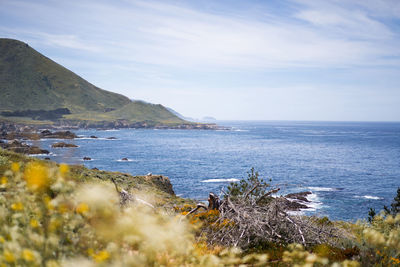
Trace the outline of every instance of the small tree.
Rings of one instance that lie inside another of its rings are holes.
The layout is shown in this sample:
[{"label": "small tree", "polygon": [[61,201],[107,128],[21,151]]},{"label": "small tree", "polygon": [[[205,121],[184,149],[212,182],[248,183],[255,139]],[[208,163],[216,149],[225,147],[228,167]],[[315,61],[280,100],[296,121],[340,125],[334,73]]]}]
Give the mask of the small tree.
[{"label": "small tree", "polygon": [[373,220],[376,214],[376,212],[374,208],[370,208],[368,214],[368,221],[371,223]]},{"label": "small tree", "polygon": [[[236,200],[239,198],[257,199],[258,198],[265,194],[270,186],[265,180],[259,177],[259,173],[255,171],[254,166],[247,174],[247,178],[242,179],[238,182],[230,184],[227,188],[227,194],[232,200]],[[271,182],[271,179],[268,181]]]},{"label": "small tree", "polygon": [[[391,215],[396,216],[399,212],[400,214],[400,186],[397,190],[397,194],[394,198],[390,206],[391,207],[384,205],[383,210],[384,214],[389,215]],[[371,208],[370,207],[368,214],[368,221],[371,222],[372,222],[376,214],[375,209]]]},{"label": "small tree", "polygon": [[397,190],[397,194],[392,203],[391,204],[391,213],[392,215],[396,215],[396,214],[400,213],[400,186]]}]

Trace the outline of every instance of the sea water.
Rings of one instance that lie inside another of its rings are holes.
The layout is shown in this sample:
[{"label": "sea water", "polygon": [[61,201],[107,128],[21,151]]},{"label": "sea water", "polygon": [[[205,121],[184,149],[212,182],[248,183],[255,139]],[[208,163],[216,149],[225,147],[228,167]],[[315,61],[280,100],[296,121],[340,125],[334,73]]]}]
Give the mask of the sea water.
[{"label": "sea water", "polygon": [[[177,195],[196,199],[200,201],[205,200],[210,192],[220,194],[229,184],[247,176],[247,172],[253,167],[260,173],[260,177],[271,180],[271,184],[281,188],[280,194],[304,191],[310,191],[311,209],[304,211],[307,215],[327,216],[332,219],[353,220],[366,218],[369,208],[382,209],[384,205],[390,205],[400,184],[400,123],[328,122],[239,122],[225,121],[217,124],[230,127],[232,130],[164,130],[144,129],[96,130],[80,130],[75,132],[83,138],[71,140],[79,148],[50,148],[51,144],[59,140],[41,140],[38,145],[51,151],[50,158],[55,161],[76,164],[83,164],[90,168],[129,173],[133,175],[161,174],[169,177]],[[90,157],[92,161],[83,161],[83,157]],[[90,138],[93,134],[99,138]],[[114,136],[115,140],[107,139]]]}]

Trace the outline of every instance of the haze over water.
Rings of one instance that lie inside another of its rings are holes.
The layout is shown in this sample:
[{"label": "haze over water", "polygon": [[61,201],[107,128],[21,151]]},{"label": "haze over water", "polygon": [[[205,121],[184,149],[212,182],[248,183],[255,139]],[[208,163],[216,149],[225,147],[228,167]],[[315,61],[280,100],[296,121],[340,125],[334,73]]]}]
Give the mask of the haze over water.
[{"label": "haze over water", "polygon": [[[86,137],[97,135],[98,139],[85,138],[73,140],[80,148],[58,149],[49,148],[51,144],[57,140],[42,140],[40,144],[43,148],[52,150],[51,158],[59,162],[83,164],[91,168],[96,167],[103,170],[119,171],[137,175],[144,175],[149,173],[166,175],[170,178],[176,194],[204,201],[211,191],[218,193],[231,182],[244,177],[253,166],[263,178],[269,178],[282,189],[279,195],[291,192],[311,191],[312,208],[304,213],[328,217],[332,219],[353,220],[367,217],[369,206],[381,211],[383,205],[390,204],[400,184],[400,123],[340,122],[235,122],[229,121],[218,124],[233,127],[228,131],[180,130],[145,130],[125,129],[113,131],[79,130],[77,134]],[[93,161],[81,161],[84,156],[92,157]],[[113,135],[118,140],[106,140]],[[120,161],[126,157],[129,161]]]}]

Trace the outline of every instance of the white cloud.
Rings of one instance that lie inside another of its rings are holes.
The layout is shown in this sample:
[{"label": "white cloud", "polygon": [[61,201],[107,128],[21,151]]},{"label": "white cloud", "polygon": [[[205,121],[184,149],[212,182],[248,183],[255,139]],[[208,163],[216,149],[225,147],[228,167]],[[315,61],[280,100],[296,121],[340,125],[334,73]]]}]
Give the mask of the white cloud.
[{"label": "white cloud", "polygon": [[331,35],[334,34],[340,37],[344,37],[348,39],[354,39],[359,38],[371,41],[372,42],[377,39],[387,40],[394,37],[390,29],[383,23],[377,20],[374,16],[374,12],[370,10],[342,2],[338,3],[326,1],[309,1],[297,0],[302,3],[305,7],[296,14],[296,17],[302,19],[315,25]]},{"label": "white cloud", "polygon": [[[187,8],[156,2],[133,2],[136,4],[128,10],[114,10],[112,13],[118,16],[116,28],[114,34],[121,36],[125,34],[129,41],[122,44],[116,44],[115,55],[128,60],[138,61],[150,64],[170,65],[184,67],[260,68],[302,66],[310,67],[323,66],[341,66],[370,64],[371,60],[389,56],[395,48],[390,44],[392,35],[389,29],[381,23],[370,18],[364,14],[346,11],[342,8],[337,9],[342,12],[325,16],[324,11],[316,9],[300,11],[296,16],[320,26],[333,26],[338,29],[334,35],[324,27],[318,28],[295,24],[282,18],[278,15],[266,22],[255,21],[249,17],[245,18],[232,17],[205,13]],[[128,15],[132,20],[130,26],[122,26]]]},{"label": "white cloud", "polygon": [[36,32],[36,36],[41,36],[42,42],[48,45],[56,46],[75,49],[93,52],[97,53],[102,51],[102,48],[81,40],[75,35],[51,34],[40,32]]},{"label": "white cloud", "polygon": [[[320,67],[364,65],[376,60],[384,61],[393,54],[399,54],[398,42],[389,28],[367,13],[367,9],[346,8],[346,4],[326,1],[300,1],[301,5],[293,17],[311,24],[297,23],[293,19],[270,13],[267,21],[258,21],[252,18],[250,14],[240,16],[212,14],[185,6],[180,6],[157,1],[126,1],[123,6],[112,3],[84,1],[64,4],[56,9],[52,6],[41,6],[41,13],[53,12],[52,17],[57,17],[58,13],[66,20],[62,24],[67,32],[57,29],[57,24],[49,26],[49,33],[42,30],[38,33],[44,44],[90,51],[94,53],[105,53],[101,56],[114,60],[169,66],[200,68],[259,68],[303,66],[308,67]],[[15,30],[23,32],[23,29]]]},{"label": "white cloud", "polygon": [[[378,98],[380,86],[371,86],[373,93],[366,94],[361,88],[369,83],[377,84],[380,79],[383,87],[387,81],[390,85],[399,84],[400,50],[400,37],[398,28],[394,27],[392,22],[400,18],[400,0],[355,0],[351,1],[333,0],[287,0],[285,4],[289,9],[283,11],[270,7],[275,3],[266,1],[256,7],[251,8],[254,2],[247,1],[240,4],[249,6],[248,10],[236,8],[233,2],[228,6],[221,6],[218,12],[200,6],[197,2],[120,0],[116,1],[57,1],[49,0],[38,3],[26,0],[2,0],[0,4],[0,34],[26,41],[43,53],[69,68],[100,87],[122,93],[134,98],[169,105],[186,115],[197,117],[208,114],[219,118],[296,119],[324,119],[346,118],[345,110],[355,113],[369,105],[376,115],[386,99],[393,100],[399,95],[395,89]],[[310,74],[296,83],[296,77],[309,71],[317,75]],[[390,109],[398,111],[393,103],[387,106],[386,118]],[[346,69],[347,74],[336,74],[337,69]],[[382,73],[392,71],[393,75],[377,74],[376,68]],[[366,100],[367,96],[378,103],[374,105]],[[341,103],[350,101],[352,108]],[[257,7],[257,16],[253,16],[253,9]],[[280,77],[274,77],[274,71],[280,73]],[[231,80],[240,81],[240,85],[236,85]],[[342,94],[345,87],[349,94]],[[320,72],[324,77],[317,77]]]}]

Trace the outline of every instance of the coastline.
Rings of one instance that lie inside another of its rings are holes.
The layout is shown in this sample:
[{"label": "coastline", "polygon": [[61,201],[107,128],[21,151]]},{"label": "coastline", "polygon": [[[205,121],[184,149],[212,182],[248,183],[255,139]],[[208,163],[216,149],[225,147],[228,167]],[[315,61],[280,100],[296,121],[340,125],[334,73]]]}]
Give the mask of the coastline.
[{"label": "coastline", "polygon": [[[66,130],[51,132],[46,126],[46,130],[39,131],[39,128],[31,127],[28,125],[6,124],[0,122],[0,148],[21,154],[29,155],[31,159],[37,156],[46,156],[44,160],[53,164],[58,164],[51,160],[47,155],[51,156],[50,151],[41,148],[37,146],[26,144],[25,141],[31,142],[37,140],[41,140],[48,139],[62,142],[53,143],[52,148],[58,148],[79,147],[79,146],[63,142],[78,139],[98,139],[98,136],[83,137],[77,135],[69,130],[75,130],[75,129],[60,127],[62,128],[50,128],[57,130]],[[310,192],[297,192],[280,197],[283,206],[290,212],[300,212],[311,208],[306,204],[312,202],[307,199],[307,195],[312,193]],[[149,175],[143,176],[154,180],[153,184],[160,188],[164,188],[164,191],[170,194],[175,195],[172,185],[168,177],[161,175]],[[181,128],[168,128],[163,127],[159,128],[130,128],[133,129],[183,129]],[[103,173],[112,173],[112,171],[106,170],[100,170],[95,167],[92,171],[99,171]],[[121,159],[117,161],[121,162],[129,162],[133,161],[127,158]],[[84,157],[82,162],[88,161],[92,161],[93,159],[89,157]],[[191,202],[195,200],[189,198],[182,198]],[[105,139],[115,140],[117,138],[111,137]],[[140,177],[134,174],[127,174],[131,176]],[[194,129],[201,130],[205,128],[196,128]],[[95,129],[98,130],[111,130],[109,129]],[[1,141],[3,140],[8,140],[8,142]],[[7,130],[12,130],[11,132],[7,132]]]},{"label": "coastline", "polygon": [[[48,158],[60,163],[79,164],[92,168],[136,174],[159,173],[170,177],[177,193],[183,197],[204,200],[210,191],[219,194],[221,188],[227,186],[232,178],[241,179],[253,165],[263,177],[271,178],[275,184],[282,185],[281,195],[295,192],[310,191],[314,193],[311,197],[316,201],[314,209],[308,209],[302,213],[308,215],[327,216],[335,220],[353,221],[365,218],[369,207],[377,209],[387,204],[393,196],[393,190],[386,185],[397,181],[390,175],[381,178],[387,183],[383,184],[372,179],[377,173],[383,171],[379,164],[379,158],[367,156],[377,149],[376,144],[371,142],[378,138],[392,142],[399,138],[387,136],[387,127],[381,128],[368,124],[355,127],[327,127],[318,123],[308,126],[301,126],[278,123],[255,124],[251,122],[243,124],[226,124],[233,127],[231,131],[175,130],[156,130],[152,129],[136,130],[124,129],[99,131],[95,129],[73,131],[82,138],[65,141],[79,146],[79,148],[52,148],[52,144],[60,141],[48,137],[40,138],[36,141],[26,141],[27,144],[39,146],[50,151],[50,155],[36,156],[41,159]],[[355,145],[360,147],[362,152],[354,157],[347,153],[347,149]],[[371,181],[366,187],[361,187],[356,183],[347,183],[363,179]],[[394,166],[395,161],[387,157],[394,174],[398,173]],[[365,135],[365,129],[375,130],[369,134]],[[394,134],[398,126],[388,129]],[[337,152],[342,153],[340,158],[335,157]],[[382,151],[383,155],[389,156],[389,152]],[[321,148],[327,153],[321,154]],[[85,161],[83,157],[92,158]],[[365,169],[369,166],[375,170]],[[115,136],[115,140],[108,139]],[[92,135],[99,138],[91,138]]]},{"label": "coastline", "polygon": [[54,121],[33,121],[21,122],[0,118],[0,133],[5,132],[31,132],[45,129],[60,130],[96,129],[100,130],[123,129],[169,129],[192,130],[228,130],[231,128],[218,125],[214,123],[198,123],[194,122],[176,123],[160,123],[151,121],[135,122],[130,122],[125,120],[107,121],[95,121],[97,122],[83,120],[77,121],[64,120]]}]

